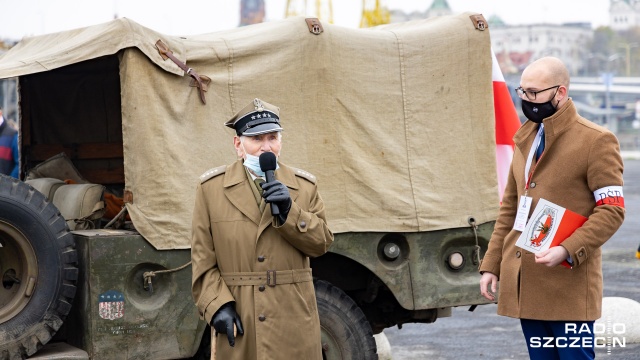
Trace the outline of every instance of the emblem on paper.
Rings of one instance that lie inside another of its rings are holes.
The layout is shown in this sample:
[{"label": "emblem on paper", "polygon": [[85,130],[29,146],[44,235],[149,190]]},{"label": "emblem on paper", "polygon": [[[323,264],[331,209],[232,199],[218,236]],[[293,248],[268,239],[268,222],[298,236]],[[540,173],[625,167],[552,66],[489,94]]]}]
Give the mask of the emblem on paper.
[{"label": "emblem on paper", "polygon": [[550,207],[546,207],[540,212],[538,216],[535,220],[534,226],[531,227],[531,232],[529,238],[529,243],[528,245],[534,248],[539,248],[545,245],[546,242],[550,239],[548,235],[555,224],[555,220],[557,216],[557,210]]},{"label": "emblem on paper", "polygon": [[99,314],[100,318],[109,320],[113,320],[121,318],[124,316],[124,297],[122,293],[114,290],[110,290],[99,295]]}]

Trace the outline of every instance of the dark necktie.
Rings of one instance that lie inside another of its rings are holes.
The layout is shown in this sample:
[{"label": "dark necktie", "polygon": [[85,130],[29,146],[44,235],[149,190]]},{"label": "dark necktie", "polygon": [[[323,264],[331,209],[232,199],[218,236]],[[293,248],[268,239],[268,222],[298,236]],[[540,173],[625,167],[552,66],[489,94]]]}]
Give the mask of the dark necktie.
[{"label": "dark necktie", "polygon": [[263,194],[263,190],[261,186],[261,184],[265,182],[266,181],[261,178],[255,178],[254,181],[261,196]]},{"label": "dark necktie", "polygon": [[541,133],[541,137],[540,142],[536,150],[536,162],[540,158],[544,150],[545,144],[545,137],[544,128],[543,126]]}]

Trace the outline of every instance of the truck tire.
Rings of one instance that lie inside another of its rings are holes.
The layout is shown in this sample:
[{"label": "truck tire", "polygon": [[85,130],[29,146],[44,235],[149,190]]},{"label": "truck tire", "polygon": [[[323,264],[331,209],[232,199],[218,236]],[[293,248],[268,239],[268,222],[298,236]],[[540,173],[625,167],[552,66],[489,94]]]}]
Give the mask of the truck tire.
[{"label": "truck tire", "polygon": [[0,275],[2,282],[0,289],[0,359],[21,359],[33,354],[51,339],[60,327],[69,311],[76,291],[75,284],[78,276],[77,259],[74,240],[57,208],[42,194],[27,184],[11,177],[0,175],[0,254]]},{"label": "truck tire", "polygon": [[365,315],[353,300],[342,290],[323,280],[317,280],[314,282],[320,320],[323,355],[323,359],[328,360],[346,359],[361,360],[378,360],[377,350],[371,327]]}]

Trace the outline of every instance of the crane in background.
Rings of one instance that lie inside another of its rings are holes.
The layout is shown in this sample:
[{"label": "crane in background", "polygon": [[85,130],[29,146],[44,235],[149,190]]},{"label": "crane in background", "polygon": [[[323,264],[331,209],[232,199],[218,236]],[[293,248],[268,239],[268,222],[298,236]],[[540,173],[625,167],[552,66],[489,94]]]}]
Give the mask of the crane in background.
[{"label": "crane in background", "polygon": [[360,25],[361,28],[371,27],[379,25],[386,24],[390,23],[390,12],[385,6],[381,6],[380,0],[363,0],[363,6],[362,15]]},{"label": "crane in background", "polygon": [[314,4],[314,9],[308,12],[308,6],[309,0],[287,0],[287,4],[285,12],[285,17],[300,16],[308,16],[313,15],[322,21],[326,21],[331,24],[333,24],[333,9],[331,0],[313,0]]}]

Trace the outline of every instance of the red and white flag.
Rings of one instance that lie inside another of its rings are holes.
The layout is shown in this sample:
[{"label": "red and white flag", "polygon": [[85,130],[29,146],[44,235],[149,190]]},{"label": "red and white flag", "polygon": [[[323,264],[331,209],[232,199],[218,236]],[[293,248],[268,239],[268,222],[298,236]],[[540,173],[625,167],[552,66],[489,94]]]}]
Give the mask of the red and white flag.
[{"label": "red and white flag", "polygon": [[507,180],[508,174],[514,151],[514,147],[513,136],[520,126],[520,121],[513,102],[511,98],[503,75],[501,71],[495,55],[492,50],[492,73],[494,100],[495,123],[496,143],[496,153],[497,175],[499,191],[499,199],[502,199]]}]

